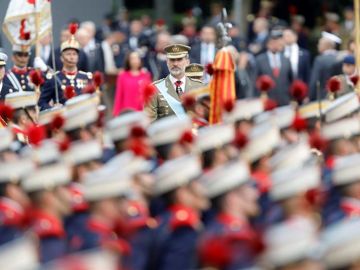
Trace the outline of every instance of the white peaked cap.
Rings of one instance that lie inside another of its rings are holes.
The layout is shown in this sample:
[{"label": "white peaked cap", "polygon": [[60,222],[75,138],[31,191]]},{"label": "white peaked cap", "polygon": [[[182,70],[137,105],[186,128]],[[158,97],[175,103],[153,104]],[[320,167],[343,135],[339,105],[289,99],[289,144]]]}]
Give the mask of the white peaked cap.
[{"label": "white peaked cap", "polygon": [[173,143],[179,140],[184,132],[192,129],[192,123],[190,117],[181,118],[181,119],[176,116],[169,116],[156,121],[150,125],[147,131],[153,146],[158,146]]},{"label": "white peaked cap", "polygon": [[360,218],[354,218],[352,219],[345,219],[325,229],[323,233],[321,238],[324,250],[324,261],[328,269],[336,269],[348,266],[360,259],[360,233],[359,229],[360,225]]},{"label": "white peaked cap", "polygon": [[250,174],[248,166],[245,162],[241,161],[235,161],[230,163],[226,164],[211,171],[206,173],[200,180],[206,189],[207,190],[207,194],[209,198],[214,198],[220,195],[224,194],[241,185],[248,182],[250,179]]},{"label": "white peaked cap", "polygon": [[154,188],[154,195],[161,195],[171,191],[181,186],[185,185],[195,178],[201,175],[202,171],[201,163],[199,158],[195,155],[189,155],[183,156],[176,159],[170,160],[166,162],[158,168],[155,172],[155,176],[156,180]]},{"label": "white peaked cap", "polygon": [[124,139],[126,139],[130,134],[131,128],[134,126],[139,126],[145,129],[147,128],[150,123],[150,120],[144,112],[130,112],[119,116],[107,122],[106,127],[106,131],[107,133],[113,141],[118,141]]}]

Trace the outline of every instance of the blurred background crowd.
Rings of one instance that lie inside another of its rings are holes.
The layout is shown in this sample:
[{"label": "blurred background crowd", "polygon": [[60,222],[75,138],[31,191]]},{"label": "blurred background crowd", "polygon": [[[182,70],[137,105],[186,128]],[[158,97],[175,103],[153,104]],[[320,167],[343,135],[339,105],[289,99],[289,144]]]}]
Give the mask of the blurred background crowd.
[{"label": "blurred background crowd", "polygon": [[[229,20],[233,26],[229,32],[232,39],[231,44],[237,49],[233,51],[236,66],[236,98],[252,97],[258,94],[254,81],[258,76],[269,71],[263,69],[261,54],[270,51],[276,55],[282,54],[286,57],[269,62],[272,69],[282,68],[279,78],[282,92],[286,92],[293,80],[299,78],[310,86],[309,98],[313,101],[316,97],[316,83],[320,80],[321,95],[325,94],[325,82],[333,75],[343,74],[342,66],[344,57],[354,53],[354,14],[351,2],[323,1],[312,2],[302,1],[235,1],[202,3],[194,1],[182,4],[174,1],[173,5],[167,4],[162,6],[157,3],[140,4],[114,1],[111,6],[113,10],[105,15],[101,23],[95,23],[89,18],[81,21],[75,18],[67,18],[67,22],[78,22],[80,26],[77,36],[81,49],[78,66],[80,70],[87,72],[101,71],[105,73],[108,90],[107,104],[111,112],[116,85],[116,78],[119,73],[130,69],[146,69],[153,81],[164,78],[168,73],[163,47],[173,43],[179,43],[191,46],[190,57],[191,63],[199,63],[205,66],[213,62],[216,52],[216,25],[220,20],[222,7],[228,7]],[[41,58],[52,67],[50,44],[50,37],[42,39]],[[59,32],[54,32],[54,39],[59,44],[69,38],[69,32],[66,23]],[[56,51],[56,69],[61,70],[60,47]],[[336,35],[336,37],[322,35],[323,31]],[[353,70],[347,69],[344,75],[352,75]],[[209,81],[209,75],[205,75],[205,82]],[[167,13],[175,15],[170,20]],[[279,28],[281,33],[272,31]],[[128,59],[129,53],[136,52]],[[285,64],[289,59],[290,67]],[[33,64],[30,58],[29,66]],[[348,58],[347,62],[354,62]],[[288,102],[284,100],[279,103]]]}]

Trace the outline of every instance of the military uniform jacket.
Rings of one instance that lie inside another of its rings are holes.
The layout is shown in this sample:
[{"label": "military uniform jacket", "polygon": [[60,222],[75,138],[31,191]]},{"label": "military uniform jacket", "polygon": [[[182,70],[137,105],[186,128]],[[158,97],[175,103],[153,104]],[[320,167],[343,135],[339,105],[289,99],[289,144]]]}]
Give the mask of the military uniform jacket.
[{"label": "military uniform jacket", "polygon": [[197,241],[201,233],[202,225],[198,213],[191,208],[181,205],[171,205],[159,218],[158,216],[159,225],[155,230],[152,236],[153,240],[151,241],[152,245],[150,249],[149,260],[148,265],[146,269],[151,270],[179,270],[196,269],[197,259],[196,251],[197,247]]},{"label": "military uniform jacket", "polygon": [[39,252],[40,262],[47,262],[61,257],[65,255],[67,251],[67,247],[66,236],[61,219],[54,215],[45,212],[44,210],[34,209],[30,215],[32,222],[32,229],[35,234],[39,240]]},{"label": "military uniform jacket", "polygon": [[[176,114],[175,113],[164,96],[159,89],[159,87],[164,87],[163,91],[164,91],[179,102],[181,101],[175,90],[174,86],[171,81],[169,75],[167,77],[158,81],[154,82],[154,86],[156,86],[158,91],[156,93],[148,104],[146,104],[145,109],[146,112],[152,121],[168,116]],[[185,88],[181,88],[186,93],[191,90],[195,89],[204,85],[202,82],[186,77]]]},{"label": "military uniform jacket", "polygon": [[329,209],[327,212],[323,211],[324,222],[326,226],[339,222],[345,219],[357,218],[360,217],[360,211],[359,200],[354,198],[348,197],[344,197],[336,198],[340,196],[338,189],[336,193],[333,191],[330,198],[327,203],[327,209]]},{"label": "military uniform jacket", "polygon": [[4,81],[7,85],[9,85],[16,91],[34,91],[35,87],[31,81],[30,78],[29,74],[33,68],[29,67],[28,67],[21,69],[14,67],[9,71],[7,72]]},{"label": "military uniform jacket", "polygon": [[259,236],[247,221],[225,213],[219,213],[212,222],[209,223],[199,242],[200,242],[199,246],[200,260],[204,265],[226,270],[232,270],[252,268],[255,264],[257,244],[260,244],[259,240]]},{"label": "military uniform jacket", "polygon": [[46,76],[46,81],[42,87],[40,96],[38,104],[41,110],[50,109],[56,102],[55,82],[57,84],[58,88],[59,99],[59,103],[64,104],[66,100],[64,93],[65,88],[70,85],[74,87],[77,96],[82,93],[82,89],[90,82],[92,78],[92,74],[81,71],[79,71],[72,75],[66,74],[62,71],[56,72],[56,78],[53,74],[49,73]]}]

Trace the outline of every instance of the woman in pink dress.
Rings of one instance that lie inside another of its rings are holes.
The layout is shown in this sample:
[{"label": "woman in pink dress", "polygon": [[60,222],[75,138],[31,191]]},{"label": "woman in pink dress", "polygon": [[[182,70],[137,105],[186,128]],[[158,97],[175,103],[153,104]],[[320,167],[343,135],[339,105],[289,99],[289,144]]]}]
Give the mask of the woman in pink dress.
[{"label": "woman in pink dress", "polygon": [[144,106],[143,98],[142,93],[142,88],[147,84],[151,83],[151,76],[149,72],[142,68],[142,62],[139,53],[135,51],[131,51],[127,56],[125,60],[125,70],[120,72],[117,78],[115,97],[113,112],[113,115],[116,116],[120,114],[123,110],[131,110],[142,111]]}]

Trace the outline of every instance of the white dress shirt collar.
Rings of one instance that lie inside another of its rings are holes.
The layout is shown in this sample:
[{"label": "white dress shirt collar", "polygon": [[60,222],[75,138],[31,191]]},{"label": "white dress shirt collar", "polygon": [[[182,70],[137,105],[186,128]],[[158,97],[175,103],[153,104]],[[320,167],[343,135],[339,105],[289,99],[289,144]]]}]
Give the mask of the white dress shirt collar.
[{"label": "white dress shirt collar", "polygon": [[185,90],[186,76],[182,76],[184,77],[180,79],[181,80],[177,79],[170,74],[170,80],[173,86],[174,86],[174,90],[176,88],[175,83],[176,81],[180,81],[182,82],[181,87],[182,91],[184,92]]},{"label": "white dress shirt collar", "polygon": [[281,57],[279,52],[276,52],[274,53],[268,50],[267,52],[268,60],[269,58],[270,67],[273,68],[280,68],[281,66]]},{"label": "white dress shirt collar", "polygon": [[215,57],[215,44],[213,43],[208,43],[202,42],[201,45],[200,60],[201,64],[206,65],[213,62]]}]

